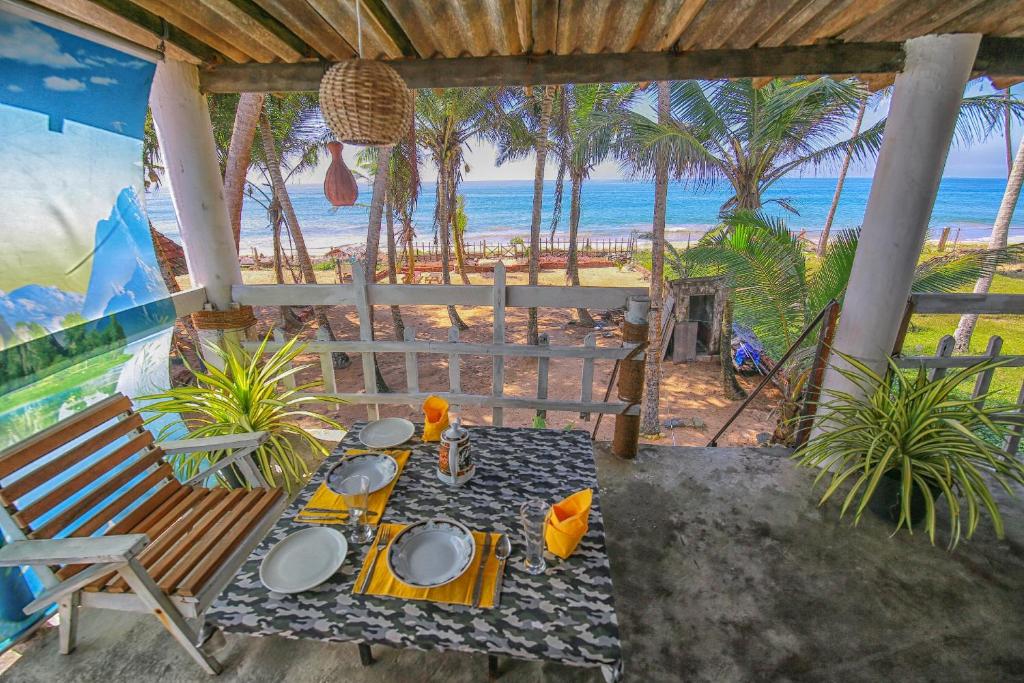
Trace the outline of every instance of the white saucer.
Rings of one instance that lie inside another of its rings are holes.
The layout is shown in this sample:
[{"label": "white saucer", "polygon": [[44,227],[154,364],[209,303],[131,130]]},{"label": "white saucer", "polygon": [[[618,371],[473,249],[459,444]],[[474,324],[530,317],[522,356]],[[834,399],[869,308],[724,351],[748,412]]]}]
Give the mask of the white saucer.
[{"label": "white saucer", "polygon": [[269,590],[279,593],[296,593],[314,588],[328,579],[339,569],[347,554],[348,543],[344,535],[336,529],[325,527],[310,527],[290,534],[272,547],[261,563],[259,572],[260,580]]},{"label": "white saucer", "polygon": [[415,432],[415,426],[409,420],[393,417],[372,421],[363,427],[358,436],[361,443],[372,449],[383,449],[399,445],[409,440]]}]

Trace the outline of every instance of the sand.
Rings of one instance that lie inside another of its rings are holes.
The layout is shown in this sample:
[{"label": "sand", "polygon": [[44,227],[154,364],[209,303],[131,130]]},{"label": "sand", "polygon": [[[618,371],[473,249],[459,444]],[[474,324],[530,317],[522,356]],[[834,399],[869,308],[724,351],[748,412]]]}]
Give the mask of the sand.
[{"label": "sand", "polygon": [[[676,417],[691,426],[662,431],[660,440],[643,439],[647,442],[703,446],[739,405],[723,396],[718,363],[675,364],[664,362],[660,406],[661,421]],[[774,409],[781,395],[772,387],[752,403],[720,441],[721,445],[755,445],[757,433],[774,429]],[[438,306],[401,307],[405,325],[415,327],[418,339],[446,340],[450,324],[445,307]],[[593,330],[568,324],[574,313],[560,309],[540,309],[540,330],[548,334],[552,345],[582,345],[584,337]],[[583,360],[559,359],[549,364],[549,398],[579,400]],[[506,396],[536,396],[536,358],[507,358],[505,362]],[[627,268],[592,268],[580,272],[583,286],[646,286],[645,273]],[[490,357],[462,356],[461,384],[464,393],[486,394],[490,392],[491,364]],[[490,343],[492,335],[492,309],[483,307],[459,307],[459,313],[470,328],[459,337],[465,342]],[[445,391],[449,388],[447,356],[421,355],[419,377],[421,391]],[[342,339],[358,339],[358,321],[354,306],[332,307],[329,317],[335,334]],[[400,354],[378,354],[378,362],[387,384],[396,391],[406,390],[404,356]],[[350,367],[336,371],[339,392],[361,391],[364,385],[360,361],[355,356]],[[506,315],[507,338],[512,343],[526,343],[527,309],[508,309]],[[550,412],[546,420],[549,427],[593,430],[596,414],[585,422],[578,413]],[[366,407],[357,405],[330,406],[324,411],[345,425],[367,417]],[[394,339],[390,308],[379,306],[375,308],[375,334],[377,339]],[[603,397],[614,362],[596,361],[593,394],[596,401]],[[527,426],[533,423],[534,410],[505,409],[503,422],[508,426]],[[258,334],[264,335],[277,320],[277,308],[257,308]],[[423,419],[419,407],[381,406],[381,415]],[[466,408],[464,414],[468,424],[491,424],[490,408]],[[599,337],[598,346],[617,347],[622,343],[618,327],[611,324]],[[245,270],[242,277],[247,284],[268,284],[274,280],[271,271]],[[311,355],[301,359],[313,365],[298,376],[310,382],[320,376],[319,358]],[[541,285],[564,285],[564,272],[541,272]],[[611,440],[614,417],[604,417],[597,438]],[[491,284],[491,274],[471,274],[472,284]],[[319,283],[337,283],[334,272],[317,272]],[[510,273],[508,284],[527,284],[526,273]],[[749,390],[759,381],[760,376],[740,377],[741,384]],[[307,326],[302,335],[310,338],[315,332]],[[180,284],[188,286],[187,277]],[[590,311],[597,318],[599,311]]]}]

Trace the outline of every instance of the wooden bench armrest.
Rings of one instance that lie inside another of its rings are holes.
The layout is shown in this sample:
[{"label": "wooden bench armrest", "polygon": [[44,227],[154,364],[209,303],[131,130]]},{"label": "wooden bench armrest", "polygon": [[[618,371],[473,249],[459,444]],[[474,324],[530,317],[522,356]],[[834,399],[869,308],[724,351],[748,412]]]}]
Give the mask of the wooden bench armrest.
[{"label": "wooden bench armrest", "polygon": [[270,437],[266,431],[248,433],[161,442],[159,445],[166,454],[172,454],[207,451],[234,450],[230,455],[222,458],[183,483],[189,486],[203,483],[212,475],[231,465],[236,465],[251,487],[269,488],[269,485],[250,455]]},{"label": "wooden bench armrest", "polygon": [[249,447],[254,449],[266,441],[269,436],[268,432],[261,431],[246,433],[187,439],[163,441],[157,445],[168,455],[206,451],[224,450]]},{"label": "wooden bench armrest", "polygon": [[17,566],[77,564],[104,564],[125,562],[138,554],[149,542],[149,538],[144,534],[126,534],[122,535],[75,538],[27,540],[14,541],[0,549],[0,567]]}]

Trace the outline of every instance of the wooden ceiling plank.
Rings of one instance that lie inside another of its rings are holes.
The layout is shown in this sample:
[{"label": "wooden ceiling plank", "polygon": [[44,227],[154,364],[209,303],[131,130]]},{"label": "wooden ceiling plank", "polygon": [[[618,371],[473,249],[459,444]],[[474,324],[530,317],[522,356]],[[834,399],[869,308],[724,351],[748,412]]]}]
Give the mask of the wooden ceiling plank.
[{"label": "wooden ceiling plank", "polygon": [[439,49],[434,40],[434,35],[426,30],[426,24],[417,11],[417,4],[405,2],[405,0],[383,0],[383,5],[389,11],[420,57],[426,59],[439,54]]},{"label": "wooden ceiling plank", "polygon": [[297,61],[318,56],[308,44],[261,7],[253,0],[204,0],[204,4],[208,4],[226,18],[243,30],[266,42],[267,47],[277,54],[283,61]]},{"label": "wooden ceiling plank", "polygon": [[[452,59],[461,56],[466,49],[465,42],[457,33],[457,29],[454,25],[456,19],[450,15],[449,8],[441,3],[427,3],[417,4],[415,12],[421,17],[420,22],[429,31],[433,30],[436,34],[433,41],[437,49],[436,56]],[[436,27],[446,27],[445,31],[438,32]]]},{"label": "wooden ceiling plank", "polygon": [[744,49],[756,45],[759,38],[771,29],[777,21],[791,11],[795,5],[804,0],[766,0],[759,4],[755,13],[736,27],[720,47],[731,49]]},{"label": "wooden ceiling plank", "polygon": [[572,27],[577,25],[577,16],[581,13],[585,0],[558,0],[554,26],[554,45],[552,51],[556,54],[572,54],[576,39]]},{"label": "wooden ceiling plank", "polygon": [[712,20],[702,36],[697,40],[695,47],[702,49],[717,49],[723,47],[735,27],[751,22],[751,13],[759,7],[764,8],[764,0],[734,0],[717,12],[717,16]]},{"label": "wooden ceiling plank", "polygon": [[801,29],[790,36],[788,42],[792,44],[812,44],[823,39],[835,38],[859,22],[872,15],[883,10],[884,6],[893,0],[841,0],[833,5],[828,11],[823,11],[806,23]]},{"label": "wooden ceiling plank", "polygon": [[806,25],[817,17],[823,12],[827,12],[832,0],[808,0],[805,4],[795,6],[773,26],[771,32],[764,34],[758,42],[759,47],[777,47],[787,44],[790,37],[798,32]]},{"label": "wooden ceiling plank", "polygon": [[988,0],[963,0],[957,3],[944,3],[937,5],[914,21],[903,26],[899,31],[900,37],[905,39],[934,33],[941,26],[953,21],[975,7],[985,4]]},{"label": "wooden ceiling plank", "polygon": [[532,5],[532,13],[531,18],[533,41],[532,55],[555,53],[560,3],[540,0],[535,0]]},{"label": "wooden ceiling plank", "polygon": [[355,57],[355,49],[306,2],[293,2],[286,0],[255,0],[263,9],[280,21],[325,58],[334,61]]},{"label": "wooden ceiling plank", "polygon": [[[359,45],[354,0],[292,0],[296,1],[305,1],[354,48]],[[376,17],[369,11],[363,11],[361,6],[362,37],[363,57],[369,59],[392,58],[402,57],[402,53],[392,39],[384,31]]]},{"label": "wooden ceiling plank", "polygon": [[687,50],[694,49],[697,45],[699,40],[712,26],[719,12],[729,8],[732,0],[706,0],[701,9],[680,35],[675,45],[676,49]]},{"label": "wooden ceiling plank", "polygon": [[639,49],[655,51],[667,50],[677,43],[680,37],[704,8],[707,0],[684,0],[675,13],[667,23],[662,31],[653,35],[653,42],[643,41]]},{"label": "wooden ceiling plank", "polygon": [[491,29],[491,33],[493,37],[491,54],[518,54],[522,51],[518,36],[518,29],[515,22],[515,10],[512,0],[484,0],[488,8],[488,13],[493,17],[495,22]]},{"label": "wooden ceiling plank", "polygon": [[521,54],[527,54],[533,52],[533,43],[532,20],[533,13],[532,4],[532,0],[514,0],[515,5],[515,20],[521,46]]},{"label": "wooden ceiling plank", "polygon": [[[132,0],[135,4],[174,23],[198,38],[211,44],[227,44],[256,62],[267,63],[277,61],[277,55],[259,40],[249,36],[244,31],[216,12],[208,5],[198,0]],[[225,52],[229,56],[236,61],[249,61],[237,57]]]},{"label": "wooden ceiling plank", "polygon": [[933,8],[948,3],[948,0],[917,0],[907,1],[897,2],[892,2],[889,6],[852,26],[841,34],[840,39],[852,42],[865,42],[865,37],[875,35],[896,36],[899,28],[916,20]]},{"label": "wooden ceiling plank", "polygon": [[449,39],[457,37],[460,42],[458,56],[466,55],[477,57],[481,57],[489,55],[496,45],[490,32],[490,26],[500,18],[491,14],[492,7],[485,4],[480,0],[464,0],[460,2],[450,2],[443,5],[452,21],[454,30],[447,32]]},{"label": "wooden ceiling plank", "polygon": [[606,13],[606,17],[599,42],[600,48],[596,51],[623,52],[631,52],[636,48],[642,37],[650,32],[653,21],[653,10],[656,4],[656,0],[647,0],[643,2],[638,1],[628,3],[614,2]]},{"label": "wooden ceiling plank", "polygon": [[415,57],[419,56],[411,41],[395,18],[381,0],[362,0],[364,8],[368,9],[375,19],[383,41],[386,43],[390,42],[397,51],[397,54],[407,57]]},{"label": "wooden ceiling plank", "polygon": [[94,4],[111,12],[142,28],[164,42],[176,46],[208,63],[228,62],[232,60],[219,51],[172,22],[166,21],[156,14],[125,0],[91,0]]},{"label": "wooden ceiling plank", "polygon": [[[94,4],[88,0],[33,0],[33,4],[67,16],[78,21],[119,36],[129,41],[149,49],[159,49],[161,41],[157,36],[135,23],[107,9]],[[195,64],[201,63],[202,59],[173,43],[166,43],[164,52],[168,58]]]},{"label": "wooden ceiling plank", "polygon": [[609,0],[594,0],[586,4],[585,11],[577,13],[575,24],[576,37],[574,41],[577,51],[594,54],[606,51],[621,51],[609,49],[608,38],[614,31],[627,36],[631,33],[631,27],[635,25],[635,19],[629,23],[621,23],[623,18],[619,11],[624,5],[635,7],[644,5],[640,0],[632,3],[615,2],[613,6]]},{"label": "wooden ceiling plank", "polygon": [[968,32],[976,32],[984,34],[991,34],[1008,35],[1009,30],[1006,23],[1024,15],[1020,8],[1020,3],[1014,0],[998,0],[988,2],[969,11],[936,29],[935,33]]}]

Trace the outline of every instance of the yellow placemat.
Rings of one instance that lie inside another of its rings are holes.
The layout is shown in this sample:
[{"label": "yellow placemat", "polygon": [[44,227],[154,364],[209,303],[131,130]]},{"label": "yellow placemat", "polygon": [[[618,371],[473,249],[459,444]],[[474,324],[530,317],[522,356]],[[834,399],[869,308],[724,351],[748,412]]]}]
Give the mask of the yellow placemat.
[{"label": "yellow placemat", "polygon": [[[453,604],[472,605],[473,593],[475,588],[485,541],[485,532],[473,531],[476,547],[476,552],[468,570],[459,578],[446,585],[428,589],[411,587],[395,578],[387,567],[386,558],[387,547],[381,550],[382,556],[376,563],[366,594]],[[490,608],[494,606],[494,589],[498,573],[499,562],[494,555],[494,549],[500,535],[491,532],[491,543],[483,570],[484,574],[481,592],[480,608]],[[364,560],[363,565],[355,581],[353,592],[361,585],[368,569],[377,551],[376,538],[373,547]],[[380,529],[389,528],[393,537],[407,525],[395,524],[383,524]]]},{"label": "yellow placemat", "polygon": [[[335,524],[344,525],[348,523],[348,515],[340,516],[336,519],[325,519],[332,516],[330,512],[322,512],[321,510],[336,510],[343,513],[348,510],[341,495],[330,490],[325,483],[322,483],[306,505],[295,517],[295,521],[315,521],[319,524]],[[403,471],[412,451],[404,450],[371,451],[360,449],[350,449],[345,452],[345,456],[356,455],[373,452],[382,452],[392,456],[398,465],[398,472],[390,484],[384,488],[370,495],[368,502],[368,512],[373,514],[368,515],[367,523],[377,525],[381,519],[389,498]],[[306,510],[314,507],[318,510]]]}]

